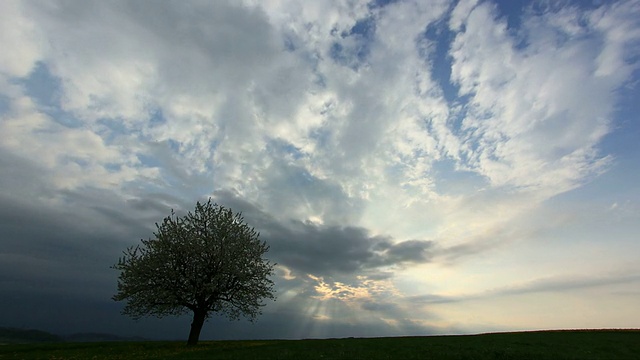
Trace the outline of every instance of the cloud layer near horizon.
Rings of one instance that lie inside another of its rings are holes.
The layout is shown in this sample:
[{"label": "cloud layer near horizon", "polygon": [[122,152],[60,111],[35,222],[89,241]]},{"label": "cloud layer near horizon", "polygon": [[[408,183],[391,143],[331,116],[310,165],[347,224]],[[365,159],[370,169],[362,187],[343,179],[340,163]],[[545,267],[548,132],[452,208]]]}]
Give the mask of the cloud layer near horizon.
[{"label": "cloud layer near horizon", "polygon": [[[637,131],[637,117],[630,118],[621,101],[636,89],[640,50],[640,7],[635,1],[614,1],[595,6],[569,2],[510,8],[490,1],[302,2],[285,0],[264,2],[76,1],[4,1],[0,6],[0,180],[3,235],[3,286],[13,292],[17,303],[37,287],[38,293],[108,301],[116,276],[107,270],[123,248],[152,233],[153,227],[170,209],[191,210],[196,200],[208,197],[241,212],[272,246],[271,256],[280,264],[277,284],[288,307],[272,305],[264,332],[281,317],[297,325],[283,330],[283,336],[319,336],[360,331],[370,335],[440,332],[509,327],[509,323],[469,324],[451,308],[437,314],[428,307],[410,315],[419,299],[482,299],[526,294],[522,288],[562,290],[551,278],[573,279],[586,268],[576,260],[562,258],[527,266],[526,248],[530,257],[551,248],[563,255],[573,249],[601,249],[607,245],[595,238],[576,244],[590,223],[619,230],[613,258],[586,276],[616,286],[629,283],[638,298],[638,278],[624,274],[639,270],[628,257],[638,246],[633,237],[638,211],[638,188],[626,187],[627,199],[603,200],[588,214],[572,201],[554,203],[559,196],[578,191],[604,174],[617,174],[619,154],[602,146],[623,125]],[[604,286],[602,282],[580,279],[580,289]],[[517,260],[511,275],[496,270]],[[468,282],[486,273],[485,284]],[[585,250],[586,262],[597,257]],[[579,195],[599,199],[595,192]],[[540,267],[541,275],[527,270]]]}]

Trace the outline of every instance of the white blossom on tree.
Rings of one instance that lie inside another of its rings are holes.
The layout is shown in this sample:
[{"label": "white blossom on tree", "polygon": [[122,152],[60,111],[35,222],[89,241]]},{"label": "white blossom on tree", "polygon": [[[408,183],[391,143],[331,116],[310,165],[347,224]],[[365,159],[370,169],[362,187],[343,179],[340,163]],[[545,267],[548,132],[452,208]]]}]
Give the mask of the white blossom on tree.
[{"label": "white blossom on tree", "polygon": [[273,273],[274,265],[262,256],[270,249],[267,243],[259,241],[259,233],[245,223],[242,215],[222,206],[212,204],[210,198],[205,204],[197,203],[194,212],[178,218],[173,211],[161,224],[156,224],[155,238],[142,241],[141,245],[128,248],[113,268],[121,271],[118,280],[118,293],[112,297],[117,301],[127,300],[123,313],[137,319],[143,316],[163,317],[169,315],[180,315],[193,312],[193,319],[188,340],[189,345],[197,344],[202,327],[207,318],[214,313],[220,313],[232,319],[247,318],[252,322],[259,315],[264,304],[263,299],[275,299],[273,283],[269,278]]}]

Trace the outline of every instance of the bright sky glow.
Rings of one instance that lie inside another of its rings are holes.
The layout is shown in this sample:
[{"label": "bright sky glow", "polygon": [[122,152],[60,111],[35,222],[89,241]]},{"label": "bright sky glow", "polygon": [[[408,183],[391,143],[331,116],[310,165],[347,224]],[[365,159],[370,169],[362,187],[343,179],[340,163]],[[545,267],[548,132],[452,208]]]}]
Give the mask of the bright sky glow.
[{"label": "bright sky glow", "polygon": [[4,1],[0,4],[0,286],[0,308],[0,326],[32,327],[62,333],[88,331],[182,339],[188,330],[189,318],[134,322],[119,315],[121,304],[112,303],[117,274],[110,268],[124,248],[152,235],[153,225],[174,210],[185,212],[207,197],[241,212],[271,246],[269,257],[279,264],[276,285],[279,301],[268,305],[255,325],[214,318],[203,330],[203,338],[291,338],[439,334],[555,328],[640,328],[640,140],[640,3],[636,1],[447,1],[297,1]]}]

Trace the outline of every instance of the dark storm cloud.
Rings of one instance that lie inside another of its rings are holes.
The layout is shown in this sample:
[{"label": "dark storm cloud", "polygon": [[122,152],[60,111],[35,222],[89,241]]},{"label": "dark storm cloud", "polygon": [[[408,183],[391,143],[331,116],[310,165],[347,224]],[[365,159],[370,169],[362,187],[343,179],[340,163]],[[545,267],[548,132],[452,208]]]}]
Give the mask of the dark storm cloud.
[{"label": "dark storm cloud", "polygon": [[1,195],[9,199],[18,199],[27,195],[33,196],[35,194],[46,195],[50,195],[50,186],[47,185],[45,180],[49,173],[34,165],[26,159],[18,155],[12,153],[0,147],[0,183]]},{"label": "dark storm cloud", "polygon": [[383,264],[404,263],[422,263],[429,262],[433,256],[434,244],[432,241],[416,240],[410,240],[402,242],[396,244],[392,244],[388,242],[383,242],[376,244],[376,248],[380,249],[384,252],[385,256],[382,260]]},{"label": "dark storm cloud", "polygon": [[[269,255],[280,264],[298,272],[319,276],[348,275],[361,272],[365,270],[429,262],[433,255],[434,245],[433,241],[417,240],[394,242],[391,237],[371,235],[367,229],[361,227],[345,226],[325,226],[309,222],[295,221],[280,222],[254,205],[239,198],[237,194],[226,191],[218,191],[214,195],[216,201],[244,214],[245,219],[261,233],[261,238],[267,241],[271,248]],[[385,277],[389,274],[373,274],[378,277]]]},{"label": "dark storm cloud", "polygon": [[[59,191],[57,202],[41,201],[32,196],[21,200],[29,189],[20,189],[12,177],[35,176],[39,170],[25,162],[13,161],[12,171],[0,173],[0,183],[13,183],[14,196],[0,195],[0,232],[3,238],[0,253],[0,292],[7,295],[0,298],[0,317],[7,325],[36,327],[59,333],[79,331],[99,331],[164,338],[181,338],[182,332],[176,331],[174,324],[188,323],[188,318],[166,319],[163,327],[148,325],[155,320],[135,322],[119,314],[122,304],[113,302],[110,297],[115,293],[117,273],[111,268],[126,247],[138,244],[140,239],[153,236],[154,222],[159,222],[174,208],[179,214],[192,210],[194,204],[166,195],[149,194],[137,198],[125,199],[106,191],[87,188],[74,191]],[[246,221],[261,232],[261,238],[270,244],[269,258],[302,276],[286,282],[281,274],[275,277],[278,293],[293,289],[299,293],[292,301],[287,317],[292,321],[288,328],[279,322],[283,315],[267,315],[260,321],[261,325],[247,330],[246,324],[225,324],[226,333],[222,334],[213,327],[203,335],[219,338],[269,337],[277,327],[282,337],[297,337],[324,333],[304,332],[305,304],[315,295],[314,284],[303,275],[338,277],[348,282],[358,275],[367,275],[371,279],[387,279],[393,275],[393,270],[378,269],[383,267],[428,261],[431,243],[426,241],[410,241],[394,244],[389,237],[373,236],[363,227],[329,227],[292,220],[282,222],[229,190],[215,193],[214,200],[237,211],[242,211]],[[379,326],[374,331],[365,324],[354,325],[335,321],[325,326],[326,334],[361,335],[389,335],[395,330]],[[381,303],[371,301],[366,310],[377,312],[396,311]],[[46,317],[39,309],[50,309]],[[4,162],[11,161],[10,157],[0,157]]]},{"label": "dark storm cloud", "polygon": [[[119,209],[111,204],[109,209],[103,204],[109,201],[107,197],[97,198],[92,196],[87,198],[97,201],[83,203],[75,199],[73,208],[82,210],[75,211],[64,206],[52,207],[46,204],[32,201],[27,203],[1,196],[0,201],[0,230],[2,241],[0,272],[3,286],[5,291],[25,290],[31,288],[40,290],[47,289],[58,294],[74,294],[89,297],[109,297],[114,288],[116,274],[108,267],[116,262],[121,252],[125,247],[135,243],[141,237],[152,235],[148,223],[135,221],[132,213],[123,214],[127,209],[123,204]],[[74,198],[70,195],[67,200]]]},{"label": "dark storm cloud", "polygon": [[334,273],[350,274],[362,269],[376,257],[376,253],[372,251],[371,245],[384,239],[369,237],[365,229],[352,227],[341,228],[337,227],[323,228],[314,224],[297,222],[292,224],[293,229],[280,227],[279,232],[267,233],[273,250],[283,265],[306,273],[318,275],[328,275]]},{"label": "dark storm cloud", "polygon": [[32,327],[59,333],[82,331],[98,331],[132,335],[143,334],[153,337],[178,337],[177,333],[165,329],[158,331],[147,324],[136,324],[119,314],[122,305],[109,299],[115,293],[117,273],[111,268],[126,247],[136,244],[140,239],[152,236],[153,224],[169,214],[171,207],[181,208],[182,204],[172,197],[151,195],[147,198],[132,198],[126,200],[111,192],[93,189],[53,191],[45,182],[47,172],[27,161],[0,150],[0,184],[3,190],[0,199],[0,317],[2,326]]},{"label": "dark storm cloud", "polygon": [[[317,275],[348,274],[359,273],[364,270],[427,262],[430,257],[428,253],[432,246],[432,242],[415,240],[390,244],[390,238],[381,236],[371,236],[366,229],[358,227],[325,227],[320,225],[292,221],[289,227],[278,226],[279,232],[267,233],[266,237],[283,265],[302,272]],[[406,251],[411,248],[415,248],[416,252]]]}]

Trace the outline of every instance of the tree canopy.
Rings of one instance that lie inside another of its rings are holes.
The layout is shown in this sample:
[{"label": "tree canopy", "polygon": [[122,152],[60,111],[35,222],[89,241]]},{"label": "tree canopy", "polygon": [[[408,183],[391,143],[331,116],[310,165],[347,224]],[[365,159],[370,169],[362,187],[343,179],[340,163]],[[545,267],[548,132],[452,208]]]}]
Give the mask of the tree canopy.
[{"label": "tree canopy", "polygon": [[246,224],[242,215],[222,206],[212,203],[210,198],[206,203],[197,202],[195,210],[180,218],[173,213],[156,226],[155,238],[141,239],[142,244],[127,248],[114,268],[120,271],[117,294],[112,297],[117,301],[127,300],[123,313],[137,319],[143,316],[163,317],[169,315],[179,315],[192,312],[193,318],[188,344],[193,345],[197,344],[202,326],[213,313],[220,313],[231,319],[246,318],[253,322],[265,304],[262,299],[275,299],[273,283],[269,278],[273,273],[274,265],[262,256],[270,249],[267,243],[259,240],[259,233]]}]

